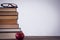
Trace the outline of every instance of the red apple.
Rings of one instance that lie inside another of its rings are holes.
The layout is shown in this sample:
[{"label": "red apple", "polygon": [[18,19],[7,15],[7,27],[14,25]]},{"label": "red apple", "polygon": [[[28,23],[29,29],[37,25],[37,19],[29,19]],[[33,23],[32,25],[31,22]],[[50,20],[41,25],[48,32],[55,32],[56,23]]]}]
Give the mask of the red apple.
[{"label": "red apple", "polygon": [[21,30],[20,32],[17,32],[16,35],[15,35],[17,40],[23,40],[24,38],[24,34]]}]

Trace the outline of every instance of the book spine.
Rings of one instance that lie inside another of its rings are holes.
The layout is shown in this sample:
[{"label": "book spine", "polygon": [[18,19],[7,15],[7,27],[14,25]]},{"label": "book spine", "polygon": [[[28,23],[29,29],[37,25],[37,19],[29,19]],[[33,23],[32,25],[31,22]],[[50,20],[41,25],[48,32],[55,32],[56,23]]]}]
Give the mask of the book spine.
[{"label": "book spine", "polygon": [[5,29],[0,29],[0,33],[5,33],[16,32],[20,32],[21,30],[21,28],[3,28]]},{"label": "book spine", "polygon": [[0,16],[18,16],[18,12],[14,11],[0,11]]},{"label": "book spine", "polygon": [[0,8],[0,11],[17,11],[17,9],[15,8]]},{"label": "book spine", "polygon": [[0,19],[18,19],[18,16],[0,16]]},{"label": "book spine", "polygon": [[3,19],[5,20],[1,19],[0,18],[0,23],[4,23],[11,22],[17,22],[17,20],[15,19]]},{"label": "book spine", "polygon": [[0,39],[15,39],[15,37],[16,33],[0,33]]},{"label": "book spine", "polygon": [[17,24],[17,20],[15,19],[3,19],[5,20],[1,19],[0,20],[0,25],[3,24],[8,24],[6,25],[11,24]]},{"label": "book spine", "polygon": [[0,29],[9,28],[19,28],[19,25],[0,25]]}]

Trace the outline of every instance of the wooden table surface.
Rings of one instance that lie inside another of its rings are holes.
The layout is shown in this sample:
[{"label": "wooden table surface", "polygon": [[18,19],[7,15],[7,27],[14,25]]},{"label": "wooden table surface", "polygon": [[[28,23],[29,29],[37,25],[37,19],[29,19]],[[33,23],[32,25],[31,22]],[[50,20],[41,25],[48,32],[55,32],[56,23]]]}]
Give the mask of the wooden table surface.
[{"label": "wooden table surface", "polygon": [[[25,37],[24,40],[60,40],[60,36],[55,36],[57,37],[53,36],[37,36],[39,37],[32,36],[34,37],[30,36],[32,37]],[[17,40],[15,39],[8,39],[9,40]],[[6,39],[4,39],[4,40],[8,40]]]}]

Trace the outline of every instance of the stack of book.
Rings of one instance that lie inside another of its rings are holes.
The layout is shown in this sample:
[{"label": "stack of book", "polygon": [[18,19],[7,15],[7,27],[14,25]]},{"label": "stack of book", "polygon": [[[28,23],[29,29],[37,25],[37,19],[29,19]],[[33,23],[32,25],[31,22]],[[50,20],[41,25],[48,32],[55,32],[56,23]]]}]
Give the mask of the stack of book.
[{"label": "stack of book", "polygon": [[0,8],[0,40],[3,39],[15,39],[15,35],[18,31],[19,33],[21,29],[20,30],[19,26],[17,22],[18,16],[17,8]]}]

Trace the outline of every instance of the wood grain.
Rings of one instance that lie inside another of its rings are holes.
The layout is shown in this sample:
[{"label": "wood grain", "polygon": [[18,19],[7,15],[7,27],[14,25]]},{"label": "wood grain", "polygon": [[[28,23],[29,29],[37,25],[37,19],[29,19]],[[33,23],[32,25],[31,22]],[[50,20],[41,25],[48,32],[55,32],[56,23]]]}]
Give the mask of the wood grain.
[{"label": "wood grain", "polygon": [[[43,37],[39,36],[38,37],[36,36],[32,36],[28,37],[30,36],[25,36],[24,40],[60,40],[60,36],[41,36]],[[1,40],[17,40],[15,39],[0,39]]]}]

